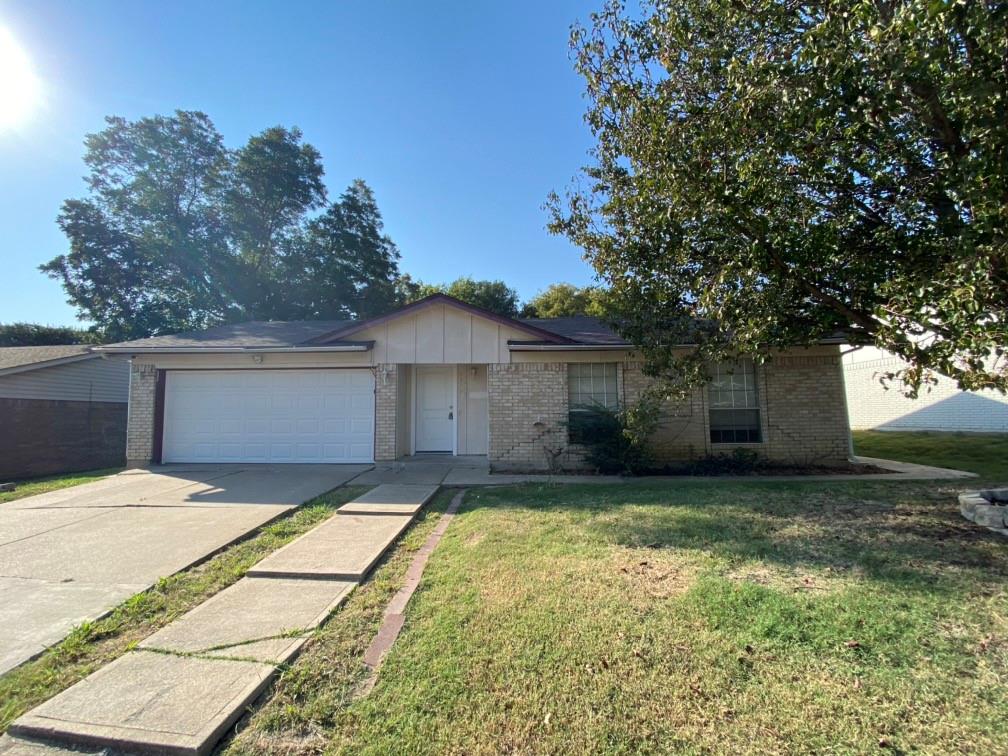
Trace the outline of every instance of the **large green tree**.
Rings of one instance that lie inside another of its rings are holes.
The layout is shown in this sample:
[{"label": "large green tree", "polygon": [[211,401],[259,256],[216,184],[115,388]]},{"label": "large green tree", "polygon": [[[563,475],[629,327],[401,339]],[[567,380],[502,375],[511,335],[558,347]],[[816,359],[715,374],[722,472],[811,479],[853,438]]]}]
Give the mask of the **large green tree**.
[{"label": "large green tree", "polygon": [[[808,343],[840,332],[852,344],[876,344],[905,358],[912,366],[900,376],[912,393],[932,370],[955,378],[962,388],[1008,387],[1004,353],[1008,332],[1008,4],[993,1],[877,0],[825,3],[784,0],[651,0],[631,14],[616,0],[571,33],[578,69],[586,81],[589,106],[586,118],[598,142],[585,187],[551,199],[553,229],[578,243],[617,297],[626,334],[643,347],[651,370],[672,380],[701,381],[708,360]],[[670,348],[675,343],[697,343],[699,348],[688,355]]]},{"label": "large green tree", "polygon": [[252,319],[342,318],[373,314],[395,304],[399,253],[382,230],[382,219],[371,191],[361,180],[354,183],[334,202],[328,204],[320,155],[314,147],[304,142],[300,130],[275,127],[264,130],[238,149],[228,149],[209,118],[202,113],[178,111],[173,115],[137,119],[109,118],[105,129],[86,138],[89,196],[64,202],[58,221],[69,241],[69,251],[42,266],[43,271],[62,282],[70,300],[104,338],[114,340],[199,328],[218,323]]},{"label": "large green tree", "polygon": [[523,317],[551,318],[582,315],[601,317],[607,316],[609,307],[607,300],[609,295],[604,288],[596,286],[578,287],[568,283],[552,284],[525,303],[522,310]]},{"label": "large green tree", "polygon": [[519,313],[519,299],[516,291],[506,285],[503,281],[475,280],[469,277],[461,277],[450,283],[442,284],[429,284],[421,282],[410,283],[407,293],[408,301],[415,301],[436,293],[444,293],[470,304],[483,308],[507,317],[516,317]]}]

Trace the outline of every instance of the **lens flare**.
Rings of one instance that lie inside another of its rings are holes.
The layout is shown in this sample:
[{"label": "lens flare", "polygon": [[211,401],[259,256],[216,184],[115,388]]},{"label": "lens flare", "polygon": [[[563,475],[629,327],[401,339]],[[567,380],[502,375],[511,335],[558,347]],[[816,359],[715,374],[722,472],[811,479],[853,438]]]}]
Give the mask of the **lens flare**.
[{"label": "lens flare", "polygon": [[13,129],[26,123],[39,106],[41,99],[41,85],[33,70],[30,60],[11,33],[6,29],[0,26],[0,131]]}]

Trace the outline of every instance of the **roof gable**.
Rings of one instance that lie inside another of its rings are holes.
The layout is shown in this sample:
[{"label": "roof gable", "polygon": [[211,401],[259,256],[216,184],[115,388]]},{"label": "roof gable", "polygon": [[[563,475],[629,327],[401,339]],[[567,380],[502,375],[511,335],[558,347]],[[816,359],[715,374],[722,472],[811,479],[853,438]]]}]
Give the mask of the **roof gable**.
[{"label": "roof gable", "polygon": [[500,315],[491,311],[465,302],[445,294],[438,293],[429,296],[381,316],[352,323],[343,328],[324,335],[310,342],[317,345],[323,345],[336,341],[341,341],[359,332],[387,322],[412,315],[433,305],[442,304],[456,308],[483,319],[523,332],[549,343],[564,344],[575,343],[572,339],[537,326],[520,320]]}]

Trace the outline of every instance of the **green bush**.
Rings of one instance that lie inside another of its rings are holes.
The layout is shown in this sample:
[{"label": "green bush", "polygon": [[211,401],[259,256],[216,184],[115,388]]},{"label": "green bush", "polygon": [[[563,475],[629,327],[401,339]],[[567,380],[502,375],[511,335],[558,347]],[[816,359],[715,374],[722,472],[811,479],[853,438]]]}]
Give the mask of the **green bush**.
[{"label": "green bush", "polygon": [[584,446],[586,463],[601,474],[640,475],[653,470],[653,462],[646,444],[647,438],[654,429],[655,421],[638,405],[620,411],[596,404],[574,407],[569,415],[568,430],[571,443]]}]

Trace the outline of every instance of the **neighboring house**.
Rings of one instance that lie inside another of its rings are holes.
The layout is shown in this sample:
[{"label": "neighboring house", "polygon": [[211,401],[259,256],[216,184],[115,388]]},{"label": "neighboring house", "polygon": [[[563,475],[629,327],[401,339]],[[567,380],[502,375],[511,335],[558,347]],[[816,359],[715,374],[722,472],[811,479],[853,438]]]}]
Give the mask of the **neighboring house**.
[{"label": "neighboring house", "polygon": [[[424,453],[485,455],[494,470],[577,468],[582,451],[568,439],[569,410],[595,401],[614,408],[634,401],[648,382],[631,346],[595,319],[582,317],[536,320],[506,318],[443,295],[434,295],[384,316],[359,322],[254,322],[100,347],[101,352],[131,357],[132,366],[127,458],[133,465],[154,462],[368,462]],[[792,462],[839,462],[848,458],[849,438],[838,345],[827,343],[780,354],[764,365],[742,364],[731,373],[720,367],[716,383],[673,407],[653,442],[658,459],[668,461],[744,447],[770,458]]]},{"label": "neighboring house", "polygon": [[922,387],[917,399],[910,399],[903,394],[897,381],[887,388],[880,383],[880,376],[906,368],[908,363],[891,353],[872,347],[845,352],[843,358],[844,372],[851,427],[856,429],[1008,432],[1008,396],[992,390],[962,392],[950,378],[940,376],[936,385]]},{"label": "neighboring house", "polygon": [[0,347],[0,480],[117,466],[124,463],[125,453],[129,368],[119,360],[105,359],[85,346]]}]

